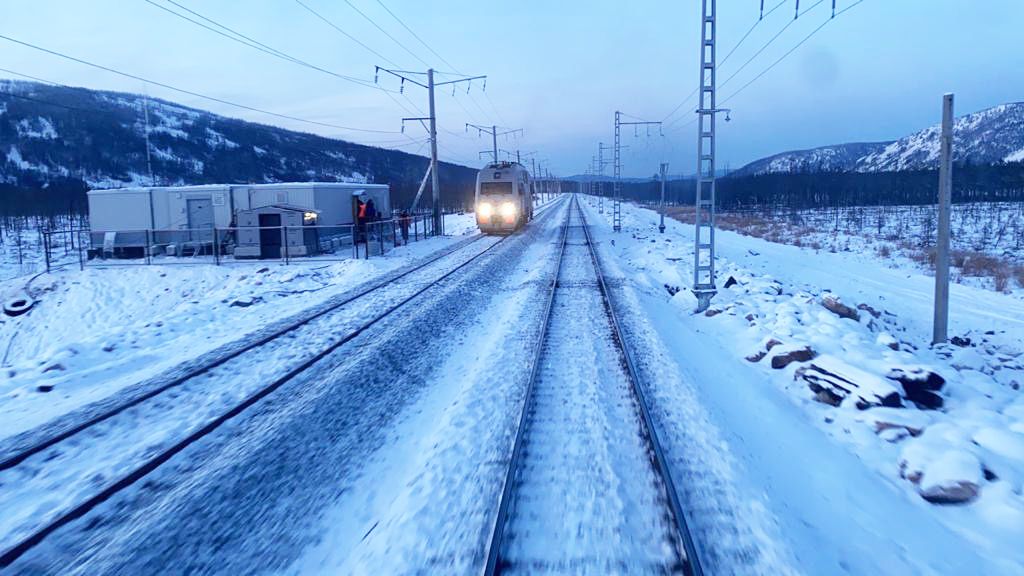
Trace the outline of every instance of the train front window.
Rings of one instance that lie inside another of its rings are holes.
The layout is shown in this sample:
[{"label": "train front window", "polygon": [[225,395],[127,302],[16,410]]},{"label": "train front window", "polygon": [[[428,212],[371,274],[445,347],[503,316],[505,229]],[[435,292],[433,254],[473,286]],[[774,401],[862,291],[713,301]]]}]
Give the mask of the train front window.
[{"label": "train front window", "polygon": [[513,193],[512,182],[481,182],[480,189],[481,195],[487,196],[490,195],[508,195]]}]

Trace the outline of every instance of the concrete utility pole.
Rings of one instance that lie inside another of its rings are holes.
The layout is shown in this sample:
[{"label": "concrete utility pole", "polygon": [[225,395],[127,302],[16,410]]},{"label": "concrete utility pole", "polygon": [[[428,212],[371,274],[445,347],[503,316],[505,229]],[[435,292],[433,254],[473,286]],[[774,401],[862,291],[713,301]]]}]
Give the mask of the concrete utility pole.
[{"label": "concrete utility pole", "polygon": [[151,159],[150,132],[150,127],[148,109],[148,94],[144,89],[144,107],[145,129],[145,136],[146,154],[149,177],[151,187],[155,186],[155,182]]},{"label": "concrete utility pole", "polygon": [[937,240],[936,280],[933,333],[933,344],[947,342],[948,314],[949,279],[950,210],[952,182],[953,108],[954,94],[948,93],[943,96],[939,185],[938,203],[939,207],[939,218]]},{"label": "concrete utility pole", "polygon": [[434,69],[428,69],[426,73],[427,79],[426,84],[412,78],[412,74],[425,74],[418,72],[410,72],[388,69],[377,66],[375,70],[375,84],[381,71],[401,79],[403,88],[405,81],[427,89],[429,96],[429,118],[402,118],[402,128],[404,133],[404,122],[410,120],[416,120],[420,121],[429,120],[429,131],[431,146],[431,159],[429,173],[431,177],[433,208],[433,222],[435,235],[444,235],[442,209],[440,201],[440,192],[438,166],[437,139],[434,87],[462,82],[470,82],[477,79],[484,79],[484,87],[486,87],[486,75],[460,78],[455,80],[438,83],[434,83]]},{"label": "concrete utility pole", "polygon": [[487,133],[492,135],[493,162],[498,163],[498,154],[497,137],[503,135],[512,134],[517,132],[522,133],[523,129],[515,129],[499,133],[497,130],[497,126],[486,127],[470,123],[466,123],[466,131],[470,127],[476,128],[479,133]]},{"label": "concrete utility pole", "polygon": [[621,122],[620,117],[622,113],[616,110],[615,114],[614,137],[615,135],[614,147],[614,177],[613,188],[614,192],[613,209],[613,230],[617,232],[621,230],[621,155],[620,128],[624,125],[632,125],[636,126],[643,125],[661,125],[661,122],[637,121],[639,122]]},{"label": "concrete utility pole", "polygon": [[666,180],[668,167],[668,163],[660,163],[661,189],[660,204],[659,208],[660,218],[659,232],[664,234],[665,226],[664,220],[665,216],[665,210],[664,208],[665,200]]},{"label": "concrete utility pole", "polygon": [[442,210],[440,202],[440,191],[438,169],[437,136],[436,125],[436,120],[433,69],[428,69],[429,112],[430,122],[431,160],[432,195],[433,207],[433,224],[436,235],[444,235]]},{"label": "concrete utility pole", "polygon": [[701,54],[698,117],[697,173],[695,211],[695,250],[693,294],[698,298],[698,311],[706,310],[717,291],[715,283],[715,206],[716,178],[715,155],[715,113],[729,111],[715,108],[715,92],[717,0],[703,0]]}]

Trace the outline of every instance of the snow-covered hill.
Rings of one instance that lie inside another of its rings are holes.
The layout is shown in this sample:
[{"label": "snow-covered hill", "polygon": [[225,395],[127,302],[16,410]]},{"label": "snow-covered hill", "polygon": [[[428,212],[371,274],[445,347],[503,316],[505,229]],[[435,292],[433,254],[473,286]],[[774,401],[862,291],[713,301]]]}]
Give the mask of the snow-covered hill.
[{"label": "snow-covered hill", "polygon": [[[232,182],[345,181],[389,183],[400,196],[413,194],[429,160],[400,151],[378,148],[221,116],[171,102],[138,95],[0,79],[0,195],[18,193],[18,202],[31,205],[22,210],[31,213],[48,197],[71,196],[89,188],[110,188],[150,184],[146,140],[147,120],[153,180],[158,186]],[[453,193],[465,194],[475,180],[475,170],[443,163],[440,175]]]},{"label": "snow-covered hill", "polygon": [[[736,175],[758,175],[774,173],[821,172],[883,172],[934,169],[938,165],[940,127],[936,125],[893,142],[844,144],[782,153],[752,162],[737,171]],[[1024,101],[997,106],[958,118],[954,124],[954,161],[959,163],[988,164],[1024,161]]]}]

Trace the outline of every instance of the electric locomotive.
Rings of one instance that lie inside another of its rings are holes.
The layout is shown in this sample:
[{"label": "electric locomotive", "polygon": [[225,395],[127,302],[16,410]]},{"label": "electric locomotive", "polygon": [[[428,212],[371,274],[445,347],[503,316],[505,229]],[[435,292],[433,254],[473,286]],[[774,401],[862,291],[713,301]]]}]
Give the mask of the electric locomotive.
[{"label": "electric locomotive", "polygon": [[521,164],[513,162],[496,162],[489,164],[478,172],[475,194],[475,210],[478,226],[483,233],[510,233],[524,225],[533,216],[533,203],[528,171]]}]

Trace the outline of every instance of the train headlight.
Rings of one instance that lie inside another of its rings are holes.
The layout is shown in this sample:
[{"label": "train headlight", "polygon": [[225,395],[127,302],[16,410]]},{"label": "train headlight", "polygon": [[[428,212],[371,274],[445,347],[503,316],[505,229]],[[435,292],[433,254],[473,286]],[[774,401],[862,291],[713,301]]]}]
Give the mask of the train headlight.
[{"label": "train headlight", "polygon": [[515,205],[511,202],[504,202],[501,206],[501,214],[506,218],[510,219],[516,216],[516,209]]},{"label": "train headlight", "polygon": [[486,218],[490,218],[492,215],[494,210],[492,204],[488,202],[481,202],[478,206],[478,212],[480,217]]}]

